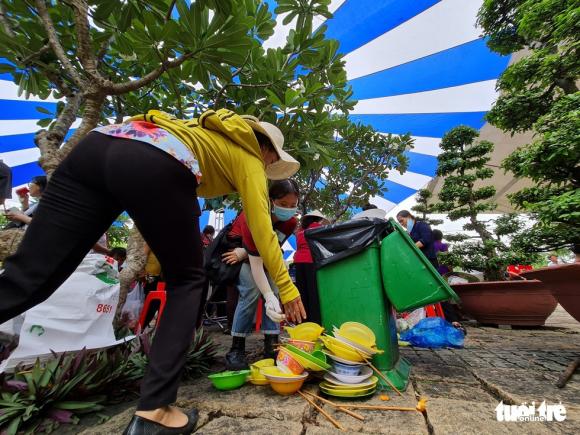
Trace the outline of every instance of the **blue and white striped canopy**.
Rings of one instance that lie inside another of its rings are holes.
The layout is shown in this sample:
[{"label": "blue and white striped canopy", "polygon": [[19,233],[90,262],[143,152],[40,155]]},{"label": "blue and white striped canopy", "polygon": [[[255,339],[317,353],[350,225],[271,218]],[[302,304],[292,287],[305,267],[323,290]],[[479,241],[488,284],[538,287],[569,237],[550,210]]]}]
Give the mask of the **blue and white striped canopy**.
[{"label": "blue and white striped canopy", "polygon": [[372,202],[387,212],[428,184],[435,174],[440,139],[446,131],[461,124],[480,129],[485,123],[484,116],[496,98],[495,83],[508,64],[509,57],[496,55],[488,49],[479,29],[475,25],[477,13],[483,0],[333,0],[330,9],[334,16],[325,22],[328,27],[327,36],[340,41],[340,51],[345,55],[347,75],[358,102],[350,118],[373,126],[380,132],[396,134],[411,133],[415,141],[413,149],[407,152],[410,162],[408,170],[405,174],[391,173],[386,184],[387,190],[383,197],[373,198]]},{"label": "blue and white striped canopy", "polygon": [[[334,16],[326,21],[328,37],[337,39],[340,43],[340,50],[345,56],[347,73],[358,103],[351,115],[352,119],[373,125],[380,132],[398,134],[411,133],[415,140],[415,147],[407,153],[410,159],[409,170],[404,174],[392,173],[386,184],[388,190],[383,197],[373,198],[372,202],[388,211],[426,185],[435,174],[440,139],[445,132],[456,125],[463,124],[479,129],[484,125],[484,116],[496,98],[495,82],[509,62],[509,57],[502,57],[489,51],[479,29],[475,27],[476,15],[483,0],[333,0],[330,9]],[[54,111],[56,101],[41,101],[32,97],[28,102],[17,97],[17,88],[8,75],[0,75],[0,158],[13,168],[13,183],[16,188],[42,172],[36,162],[40,155],[33,142],[34,133],[38,128],[35,122],[42,116],[35,108],[39,106]],[[283,16],[277,16],[276,34],[265,43],[266,47],[282,46],[292,24],[282,25]],[[272,11],[276,8],[276,0],[267,0]],[[208,221],[206,215],[201,224]],[[226,216],[226,223],[232,216]]]}]

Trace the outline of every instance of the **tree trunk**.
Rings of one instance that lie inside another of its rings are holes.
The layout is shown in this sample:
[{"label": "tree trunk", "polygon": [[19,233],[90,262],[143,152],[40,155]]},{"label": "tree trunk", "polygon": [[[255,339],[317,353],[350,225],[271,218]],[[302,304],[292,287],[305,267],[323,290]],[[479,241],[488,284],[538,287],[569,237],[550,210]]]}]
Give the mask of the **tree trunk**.
[{"label": "tree trunk", "polygon": [[[477,215],[470,215],[470,221],[474,229],[478,234],[483,243],[484,247],[485,254],[488,259],[492,259],[497,258],[497,254],[495,249],[486,247],[488,242],[493,240],[493,235],[487,229],[483,223],[477,220]],[[501,269],[493,268],[488,269],[484,270],[484,281],[494,281],[505,280]]]},{"label": "tree trunk", "polygon": [[61,160],[65,158],[75,146],[79,143],[81,139],[98,125],[100,119],[102,107],[106,97],[99,91],[91,88],[86,94],[85,106],[82,121],[79,127],[65,144],[60,149],[58,153]]},{"label": "tree trunk", "polygon": [[145,254],[145,250],[144,246],[145,242],[143,238],[135,226],[131,231],[128,239],[127,250],[127,257],[122,270],[120,273],[120,287],[119,300],[115,317],[115,326],[119,328],[121,320],[121,311],[125,303],[130,286],[144,268],[146,263],[147,258]]},{"label": "tree trunk", "polygon": [[76,119],[77,113],[82,101],[82,95],[78,94],[74,94],[66,98],[68,99],[63,110],[57,118],[55,122],[49,130],[41,130],[37,132],[34,139],[36,144],[40,151],[41,155],[39,163],[49,178],[60,163],[62,159],[59,153],[59,150],[69,129]]}]

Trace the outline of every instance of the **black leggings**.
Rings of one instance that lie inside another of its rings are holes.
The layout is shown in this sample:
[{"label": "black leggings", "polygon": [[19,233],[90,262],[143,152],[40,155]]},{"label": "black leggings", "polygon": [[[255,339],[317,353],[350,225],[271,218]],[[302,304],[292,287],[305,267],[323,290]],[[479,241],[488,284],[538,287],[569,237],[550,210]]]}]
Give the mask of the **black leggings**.
[{"label": "black leggings", "polygon": [[0,277],[0,324],[45,300],[72,274],[89,250],[122,211],[126,210],[159,260],[166,280],[167,303],[152,346],[148,370],[142,382],[138,410],[152,410],[175,402],[181,372],[194,330],[200,306],[204,280],[199,224],[200,211],[196,195],[196,178],[187,168],[168,154],[146,143],[112,137],[93,132],[82,140],[56,170],[50,181],[17,253],[6,260],[4,273]]}]

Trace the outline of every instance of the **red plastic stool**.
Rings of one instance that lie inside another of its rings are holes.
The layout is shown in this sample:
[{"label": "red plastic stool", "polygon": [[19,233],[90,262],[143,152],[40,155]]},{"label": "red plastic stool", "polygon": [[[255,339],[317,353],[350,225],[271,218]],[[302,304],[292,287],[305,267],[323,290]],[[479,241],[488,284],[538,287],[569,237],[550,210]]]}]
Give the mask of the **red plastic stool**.
[{"label": "red plastic stool", "polygon": [[258,301],[257,310],[256,308],[255,330],[256,332],[260,332],[262,320],[263,302],[261,296]]},{"label": "red plastic stool", "polygon": [[442,308],[440,303],[436,303],[438,304],[434,304],[426,306],[425,307],[425,313],[426,317],[440,317],[444,319],[445,319],[445,316]]},{"label": "red plastic stool", "polygon": [[144,324],[150,305],[153,300],[159,300],[160,306],[158,311],[156,325],[158,326],[166,303],[166,299],[165,282],[158,282],[156,290],[149,292],[145,300],[139,319],[137,326],[137,331],[142,331],[145,325]]}]

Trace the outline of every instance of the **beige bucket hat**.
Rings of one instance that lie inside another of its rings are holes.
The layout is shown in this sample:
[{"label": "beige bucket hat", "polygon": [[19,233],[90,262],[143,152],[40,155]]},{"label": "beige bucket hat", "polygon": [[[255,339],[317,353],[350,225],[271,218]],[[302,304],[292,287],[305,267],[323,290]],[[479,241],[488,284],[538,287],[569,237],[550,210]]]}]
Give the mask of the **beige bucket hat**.
[{"label": "beige bucket hat", "polygon": [[328,220],[328,219],[322,212],[318,210],[314,210],[303,215],[303,217],[318,217],[323,219]]},{"label": "beige bucket hat", "polygon": [[262,134],[269,138],[279,157],[278,161],[271,164],[266,167],[266,174],[269,179],[274,180],[280,180],[292,177],[300,169],[300,163],[284,150],[283,151],[284,137],[281,131],[274,125],[270,123],[262,121],[255,117],[250,115],[240,115],[245,122],[248,123],[253,130]]}]

